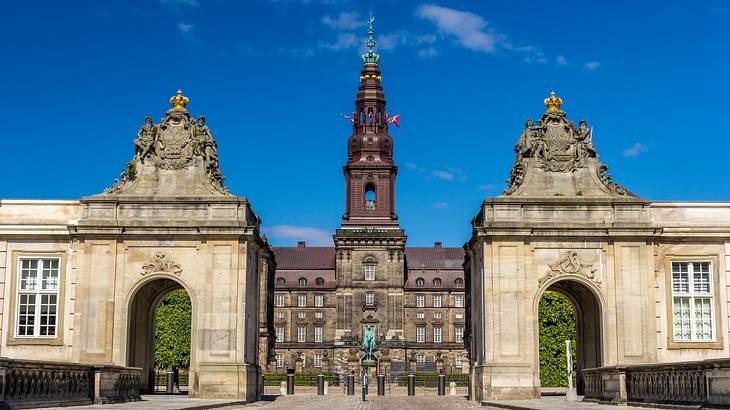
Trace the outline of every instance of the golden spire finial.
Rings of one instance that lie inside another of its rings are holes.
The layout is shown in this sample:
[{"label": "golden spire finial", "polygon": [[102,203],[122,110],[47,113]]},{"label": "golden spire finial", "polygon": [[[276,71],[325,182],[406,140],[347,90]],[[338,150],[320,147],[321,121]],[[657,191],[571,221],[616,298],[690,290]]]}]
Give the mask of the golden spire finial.
[{"label": "golden spire finial", "polygon": [[557,97],[556,96],[554,91],[551,91],[550,97],[545,99],[544,103],[546,106],[548,111],[559,111],[563,101],[561,98]]},{"label": "golden spire finial", "polygon": [[178,89],[177,93],[178,94],[170,98],[170,104],[172,105],[173,109],[180,110],[185,109],[186,106],[189,101],[188,97],[183,96],[182,93],[181,89]]}]

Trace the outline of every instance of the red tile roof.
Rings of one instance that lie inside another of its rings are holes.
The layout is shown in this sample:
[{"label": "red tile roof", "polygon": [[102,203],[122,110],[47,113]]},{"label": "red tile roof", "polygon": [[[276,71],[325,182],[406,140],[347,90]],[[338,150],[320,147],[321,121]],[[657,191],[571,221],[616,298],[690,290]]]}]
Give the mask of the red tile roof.
[{"label": "red tile roof", "polygon": [[407,247],[405,251],[406,257],[406,262],[409,270],[414,269],[444,269],[463,270],[462,266],[465,254],[463,248],[456,248],[418,247]]},{"label": "red tile roof", "polygon": [[335,269],[335,247],[273,247],[277,265],[277,270],[307,269]]}]

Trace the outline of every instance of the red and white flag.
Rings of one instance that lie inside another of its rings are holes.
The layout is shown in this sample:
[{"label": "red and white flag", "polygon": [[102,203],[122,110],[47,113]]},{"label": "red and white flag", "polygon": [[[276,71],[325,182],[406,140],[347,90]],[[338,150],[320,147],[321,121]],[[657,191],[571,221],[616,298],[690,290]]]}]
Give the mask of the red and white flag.
[{"label": "red and white flag", "polygon": [[[355,121],[354,117],[348,116],[340,113],[339,115],[346,119],[347,120],[353,123],[355,123]],[[355,115],[355,112],[352,112],[353,115]]]},{"label": "red and white flag", "polygon": [[399,123],[400,118],[400,114],[396,114],[395,116],[391,117],[388,115],[391,113],[387,113],[386,116],[386,123],[393,124],[397,127],[400,128]]}]

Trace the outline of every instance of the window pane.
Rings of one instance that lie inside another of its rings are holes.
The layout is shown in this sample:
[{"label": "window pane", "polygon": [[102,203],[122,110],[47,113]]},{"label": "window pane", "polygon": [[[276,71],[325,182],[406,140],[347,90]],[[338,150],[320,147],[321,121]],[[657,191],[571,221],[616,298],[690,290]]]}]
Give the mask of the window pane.
[{"label": "window pane", "polygon": [[675,292],[680,292],[684,293],[689,292],[689,273],[688,275],[689,264],[685,262],[672,262],[672,290]]},{"label": "window pane", "polygon": [[707,294],[711,293],[710,282],[710,271],[709,262],[701,262],[699,263],[693,263],[693,272],[694,292],[699,293],[703,293]]},{"label": "window pane", "polygon": [[691,340],[691,329],[690,306],[690,298],[686,297],[675,297],[674,300],[673,316],[674,332],[674,340]]},{"label": "window pane", "polygon": [[693,301],[695,302],[694,310],[695,338],[698,340],[713,340],[712,319],[711,298],[697,298]]},{"label": "window pane", "polygon": [[46,290],[58,290],[58,278],[59,276],[58,259],[41,259],[43,267],[42,272],[42,278],[41,289]]},{"label": "window pane", "polygon": [[19,288],[21,290],[37,290],[37,275],[38,259],[23,259],[21,262],[20,285]]}]

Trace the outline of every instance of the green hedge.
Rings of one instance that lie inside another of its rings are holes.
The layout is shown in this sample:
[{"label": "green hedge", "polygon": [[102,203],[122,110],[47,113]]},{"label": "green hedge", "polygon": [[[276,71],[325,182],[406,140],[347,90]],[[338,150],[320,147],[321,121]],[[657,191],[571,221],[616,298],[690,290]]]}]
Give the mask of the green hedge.
[{"label": "green hedge", "polygon": [[[415,374],[415,382],[416,386],[423,386],[427,384],[430,386],[436,386],[438,379],[438,373],[434,372],[421,372]],[[464,386],[468,385],[469,375],[462,373],[445,373],[447,387],[450,382],[455,382],[457,386]],[[404,375],[404,383],[407,382],[407,375]]]},{"label": "green hedge", "polygon": [[575,339],[575,313],[573,307],[565,296],[554,292],[546,292],[542,297],[539,304],[539,330],[540,362],[540,379],[542,387],[567,387],[567,368],[565,348],[565,340],[571,340],[571,349],[575,369],[575,350],[576,346]]},{"label": "green hedge", "polygon": [[[326,380],[332,385],[333,379],[333,374],[330,372],[295,372],[294,386],[317,386],[317,376],[320,374],[324,375]],[[281,382],[287,380],[287,372],[264,372],[264,384],[267,386],[279,386]]]}]

